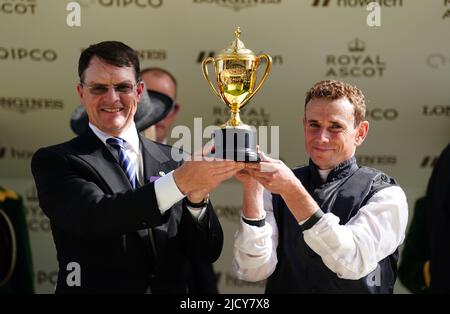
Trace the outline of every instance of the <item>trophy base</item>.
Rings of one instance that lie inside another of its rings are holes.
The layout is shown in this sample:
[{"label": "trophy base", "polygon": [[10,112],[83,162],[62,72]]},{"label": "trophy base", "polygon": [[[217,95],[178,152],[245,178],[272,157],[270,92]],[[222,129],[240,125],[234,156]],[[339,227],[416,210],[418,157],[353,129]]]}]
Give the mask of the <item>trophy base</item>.
[{"label": "trophy base", "polygon": [[256,149],[256,140],[257,136],[255,130],[250,128],[235,128],[230,127],[217,130],[214,133],[214,143],[215,149],[214,158],[233,160],[241,162],[260,162],[261,160]]}]

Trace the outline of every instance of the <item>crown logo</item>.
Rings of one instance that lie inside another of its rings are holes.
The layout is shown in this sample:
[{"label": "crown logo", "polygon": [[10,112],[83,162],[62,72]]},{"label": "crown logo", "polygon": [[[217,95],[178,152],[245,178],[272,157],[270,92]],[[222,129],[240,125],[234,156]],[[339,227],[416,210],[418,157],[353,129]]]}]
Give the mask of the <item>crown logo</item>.
[{"label": "crown logo", "polygon": [[351,52],[361,52],[365,51],[365,46],[366,46],[365,42],[356,38],[356,39],[348,43],[348,50]]}]

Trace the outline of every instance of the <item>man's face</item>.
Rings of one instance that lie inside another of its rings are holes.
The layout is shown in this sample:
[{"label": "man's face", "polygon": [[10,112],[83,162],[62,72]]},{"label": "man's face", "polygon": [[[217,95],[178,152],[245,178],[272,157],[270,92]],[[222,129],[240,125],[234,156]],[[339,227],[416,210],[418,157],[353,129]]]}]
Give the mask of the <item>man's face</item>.
[{"label": "man's face", "polygon": [[[164,74],[160,75],[156,75],[152,71],[142,74],[142,79],[149,90],[153,90],[164,94],[175,100],[176,94],[176,87],[174,83],[169,76]],[[180,108],[178,104],[175,105],[165,118],[155,124],[156,134],[156,142],[164,142],[169,135],[169,131],[177,116]]]},{"label": "man's face", "polygon": [[305,117],[303,123],[304,128],[306,149],[314,163],[321,169],[330,169],[351,158],[354,154],[356,149],[364,140],[367,134],[369,125],[367,121],[363,121],[355,128],[354,123],[355,119],[354,114],[354,107],[347,98],[342,98],[334,100],[330,100],[326,98],[313,98],[306,104],[305,113]]},{"label": "man's face", "polygon": [[79,84],[77,88],[81,103],[83,104],[88,115],[90,122],[103,132],[113,136],[118,136],[132,124],[137,108],[137,103],[143,90],[143,83],[137,84],[133,67],[118,67],[106,63],[97,57],[93,57],[84,73],[84,81],[83,85]]}]

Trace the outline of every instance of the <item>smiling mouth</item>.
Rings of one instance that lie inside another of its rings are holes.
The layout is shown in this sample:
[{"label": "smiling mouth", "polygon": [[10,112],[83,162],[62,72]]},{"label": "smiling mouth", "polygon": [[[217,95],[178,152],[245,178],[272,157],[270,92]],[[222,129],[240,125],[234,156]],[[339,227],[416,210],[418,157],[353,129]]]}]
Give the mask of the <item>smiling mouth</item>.
[{"label": "smiling mouth", "polygon": [[123,108],[104,108],[100,110],[106,112],[111,113],[115,113],[119,112],[123,110]]},{"label": "smiling mouth", "polygon": [[324,148],[314,147],[315,150],[322,151],[322,152],[334,150],[331,148]]}]

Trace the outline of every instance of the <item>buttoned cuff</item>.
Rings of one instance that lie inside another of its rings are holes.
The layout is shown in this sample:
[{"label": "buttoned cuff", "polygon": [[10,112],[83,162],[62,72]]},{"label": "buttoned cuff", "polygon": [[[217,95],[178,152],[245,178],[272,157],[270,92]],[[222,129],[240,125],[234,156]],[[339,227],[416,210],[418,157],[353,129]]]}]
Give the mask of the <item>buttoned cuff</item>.
[{"label": "buttoned cuff", "polygon": [[185,196],[178,188],[173,177],[173,170],[164,176],[158,179],[154,182],[155,192],[157,203],[161,214],[163,214],[169,209],[176,203],[184,198]]}]

